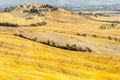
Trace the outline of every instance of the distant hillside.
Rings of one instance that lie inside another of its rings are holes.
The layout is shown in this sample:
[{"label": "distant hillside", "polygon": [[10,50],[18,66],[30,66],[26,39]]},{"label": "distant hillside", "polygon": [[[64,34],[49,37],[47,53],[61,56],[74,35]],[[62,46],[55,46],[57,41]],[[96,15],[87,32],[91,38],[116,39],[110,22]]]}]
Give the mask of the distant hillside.
[{"label": "distant hillside", "polygon": [[0,11],[4,9],[0,7]]},{"label": "distant hillside", "polygon": [[17,5],[7,4],[5,5],[0,5],[0,9],[1,11],[5,9],[5,8],[14,7]]},{"label": "distant hillside", "polygon": [[84,5],[80,6],[82,5],[78,6],[62,6],[72,11],[100,11],[98,10],[107,11],[120,11],[120,5],[119,4],[116,4],[112,5],[95,5],[83,6]]}]

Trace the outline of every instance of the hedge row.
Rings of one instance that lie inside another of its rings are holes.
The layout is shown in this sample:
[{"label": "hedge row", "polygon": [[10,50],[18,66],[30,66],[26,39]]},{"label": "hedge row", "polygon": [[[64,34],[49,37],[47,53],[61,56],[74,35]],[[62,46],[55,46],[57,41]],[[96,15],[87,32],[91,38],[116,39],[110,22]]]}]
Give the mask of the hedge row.
[{"label": "hedge row", "polygon": [[15,27],[20,27],[18,26],[20,25],[11,23],[5,22],[0,22],[0,26],[4,26]]}]

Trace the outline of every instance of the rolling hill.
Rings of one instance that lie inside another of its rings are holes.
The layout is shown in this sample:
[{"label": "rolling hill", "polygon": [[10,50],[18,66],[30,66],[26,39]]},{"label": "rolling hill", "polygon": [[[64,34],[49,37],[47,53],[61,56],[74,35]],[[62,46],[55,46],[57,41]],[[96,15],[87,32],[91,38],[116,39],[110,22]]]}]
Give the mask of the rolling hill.
[{"label": "rolling hill", "polygon": [[[0,79],[3,80],[120,80],[119,76],[120,74],[120,37],[119,24],[117,24],[117,27],[113,28],[106,29],[104,30],[98,27],[104,24],[115,24],[113,23],[112,23],[96,21],[89,19],[81,15],[73,13],[64,9],[60,8],[56,8],[46,5],[30,4],[32,5],[20,5],[13,10],[14,11],[0,13],[0,23],[3,24],[3,22],[7,22],[7,27],[4,23],[4,25],[0,25]],[[10,23],[19,25],[19,27],[12,27],[9,25]],[[47,24],[42,25],[40,25],[44,23],[44,22]]]}]

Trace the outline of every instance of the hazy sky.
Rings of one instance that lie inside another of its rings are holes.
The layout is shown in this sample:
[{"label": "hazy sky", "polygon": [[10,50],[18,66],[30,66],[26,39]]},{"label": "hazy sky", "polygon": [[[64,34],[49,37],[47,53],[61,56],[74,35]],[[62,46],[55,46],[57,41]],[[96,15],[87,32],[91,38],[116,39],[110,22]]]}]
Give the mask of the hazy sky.
[{"label": "hazy sky", "polygon": [[0,5],[4,5],[9,4],[9,5],[12,4],[19,4],[32,3],[39,3],[48,4],[52,4],[63,5],[67,4],[80,6],[81,5],[93,5],[106,4],[114,4],[118,3],[119,5],[120,1],[120,0],[0,0]]}]

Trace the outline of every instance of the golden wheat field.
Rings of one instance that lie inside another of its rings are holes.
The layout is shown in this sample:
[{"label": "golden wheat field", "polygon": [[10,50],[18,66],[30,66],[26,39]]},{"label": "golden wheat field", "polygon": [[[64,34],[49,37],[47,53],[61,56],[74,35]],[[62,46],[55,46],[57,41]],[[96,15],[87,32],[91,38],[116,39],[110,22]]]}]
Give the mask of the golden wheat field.
[{"label": "golden wheat field", "polygon": [[[22,14],[17,11],[0,13],[0,22],[6,22],[11,23],[18,24],[21,26],[17,28],[6,27],[4,26],[0,26],[0,80],[120,80],[120,31],[119,27],[120,25],[118,23],[117,27],[103,30],[99,29],[99,26],[105,24],[111,24],[111,23],[95,21],[88,19],[83,16],[76,14],[70,14],[72,13],[63,9],[59,9],[58,11],[52,12],[48,12],[47,11],[46,16],[39,16],[35,17],[35,15],[28,15],[34,17],[33,19],[27,20],[26,20],[24,16],[29,14]],[[58,47],[58,46],[62,46],[66,47],[68,43],[76,45],[80,47],[80,49],[85,49],[83,50],[78,51],[63,49]],[[47,22],[47,25],[39,26],[30,26],[31,24],[39,22],[38,19],[41,19]],[[49,45],[44,44],[39,41],[45,42],[44,43],[49,41]],[[51,42],[53,43],[54,41],[54,46],[50,44]],[[88,50],[88,48],[92,51],[86,50],[86,47]]]},{"label": "golden wheat field", "polygon": [[1,44],[0,51],[0,79],[3,80],[29,80],[27,79],[32,80],[118,80],[120,79],[119,75],[120,75],[120,66],[119,59],[120,61],[120,56],[116,55],[104,54],[87,53],[79,52],[64,50],[52,47],[38,43],[34,42],[11,35],[7,34],[0,34],[0,46]]}]

